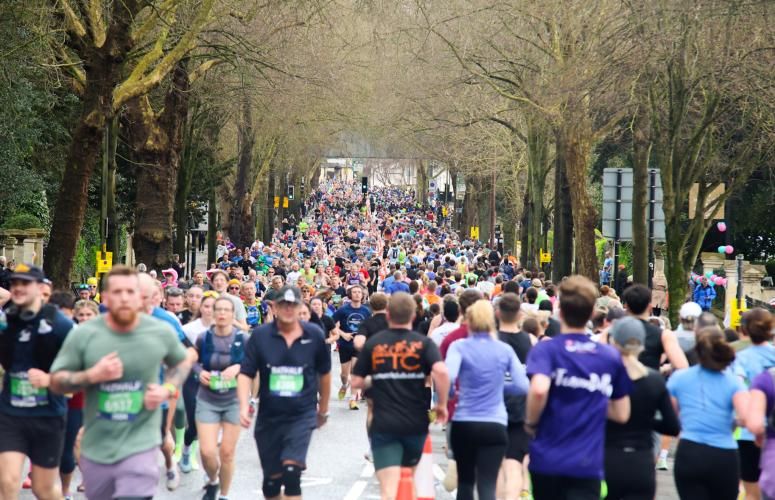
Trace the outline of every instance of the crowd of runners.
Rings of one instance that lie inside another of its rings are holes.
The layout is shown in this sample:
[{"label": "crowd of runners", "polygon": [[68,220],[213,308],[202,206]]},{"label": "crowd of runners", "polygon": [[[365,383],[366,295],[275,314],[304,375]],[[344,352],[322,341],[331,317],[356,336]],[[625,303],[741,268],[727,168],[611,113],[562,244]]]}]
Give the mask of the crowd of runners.
[{"label": "crowd of runners", "polygon": [[[681,499],[698,499],[775,498],[775,355],[772,313],[758,308],[744,314],[739,332],[722,330],[716,317],[694,302],[685,303],[675,329],[652,305],[653,291],[640,284],[612,288],[575,275],[552,284],[540,270],[523,269],[514,257],[457,236],[443,207],[423,208],[408,190],[384,188],[361,193],[360,184],[329,179],[306,201],[300,214],[281,220],[272,240],[238,248],[227,238],[218,241],[217,262],[187,278],[177,258],[167,270],[115,266],[102,280],[84,283],[73,292],[53,290],[40,269],[23,263],[4,270],[8,289],[0,288],[0,364],[4,372],[0,402],[0,500],[16,499],[23,484],[39,499],[69,499],[82,490],[88,499],[149,499],[157,492],[162,457],[165,488],[176,490],[182,474],[203,471],[202,499],[229,499],[234,473],[236,444],[243,429],[252,427],[263,474],[261,488],[266,499],[298,499],[312,432],[328,422],[332,388],[352,411],[365,410],[370,448],[364,458],[373,461],[383,500],[395,499],[403,470],[417,466],[432,422],[445,428],[448,443],[445,487],[460,499],[654,499],[657,469],[668,469],[667,455],[674,452],[674,481]],[[340,379],[332,382],[332,362],[340,363]],[[77,466],[83,484],[72,484]]]}]

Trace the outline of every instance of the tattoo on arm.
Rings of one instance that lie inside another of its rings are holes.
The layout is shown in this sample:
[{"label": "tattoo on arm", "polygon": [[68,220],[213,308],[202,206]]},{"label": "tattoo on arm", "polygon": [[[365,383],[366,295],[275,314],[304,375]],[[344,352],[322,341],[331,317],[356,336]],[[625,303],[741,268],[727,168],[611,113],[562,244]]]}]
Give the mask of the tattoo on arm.
[{"label": "tattoo on arm", "polygon": [[58,371],[51,376],[50,389],[54,392],[62,394],[78,392],[83,390],[89,386],[88,376],[86,371],[70,372],[72,371]]},{"label": "tattoo on arm", "polygon": [[170,383],[178,387],[182,385],[189,373],[191,366],[190,361],[185,360],[174,367],[167,367],[165,371],[164,383]]}]

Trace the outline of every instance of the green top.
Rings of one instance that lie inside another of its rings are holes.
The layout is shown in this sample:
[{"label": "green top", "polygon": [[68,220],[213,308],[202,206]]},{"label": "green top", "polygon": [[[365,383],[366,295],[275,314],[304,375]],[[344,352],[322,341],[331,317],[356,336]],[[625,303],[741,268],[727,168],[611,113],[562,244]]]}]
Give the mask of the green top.
[{"label": "green top", "polygon": [[123,364],[123,376],[119,380],[90,386],[86,390],[86,401],[84,417],[85,431],[82,442],[82,453],[89,459],[100,464],[113,464],[130,456],[161,445],[161,410],[147,411],[143,403],[145,388],[149,383],[158,383],[162,362],[168,366],[176,366],[186,358],[185,349],[170,326],[159,320],[143,314],[137,327],[130,333],[120,333],[110,329],[103,315],[77,326],[67,338],[51,368],[52,373],[60,370],[81,371],[93,366],[104,356],[116,350]]}]

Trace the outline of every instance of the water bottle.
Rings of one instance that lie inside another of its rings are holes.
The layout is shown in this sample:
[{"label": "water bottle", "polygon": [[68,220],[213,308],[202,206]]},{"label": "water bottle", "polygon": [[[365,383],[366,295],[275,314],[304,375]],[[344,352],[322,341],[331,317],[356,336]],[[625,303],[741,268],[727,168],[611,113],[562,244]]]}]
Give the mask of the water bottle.
[{"label": "water bottle", "polygon": [[0,332],[2,332],[6,330],[8,325],[7,320],[7,316],[4,310],[0,308]]}]

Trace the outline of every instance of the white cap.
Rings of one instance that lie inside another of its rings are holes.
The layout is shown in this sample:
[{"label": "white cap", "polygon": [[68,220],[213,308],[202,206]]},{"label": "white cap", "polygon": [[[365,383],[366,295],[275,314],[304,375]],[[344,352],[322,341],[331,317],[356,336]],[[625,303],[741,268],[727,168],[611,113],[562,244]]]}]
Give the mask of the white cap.
[{"label": "white cap", "polygon": [[699,304],[692,302],[687,302],[681,306],[679,313],[679,317],[682,319],[694,318],[698,318],[702,314],[702,310]]}]

